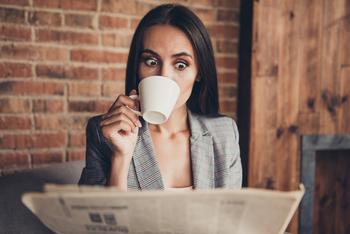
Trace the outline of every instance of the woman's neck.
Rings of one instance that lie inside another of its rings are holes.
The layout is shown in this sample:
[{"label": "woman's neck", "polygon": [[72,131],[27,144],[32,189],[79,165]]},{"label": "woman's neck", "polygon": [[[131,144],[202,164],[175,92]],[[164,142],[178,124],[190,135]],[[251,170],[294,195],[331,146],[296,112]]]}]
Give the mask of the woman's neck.
[{"label": "woman's neck", "polygon": [[149,127],[150,131],[171,136],[172,135],[181,132],[186,131],[189,129],[187,117],[188,115],[187,108],[188,107],[184,106],[173,110],[173,111],[166,122],[162,124],[159,125],[149,124]]}]

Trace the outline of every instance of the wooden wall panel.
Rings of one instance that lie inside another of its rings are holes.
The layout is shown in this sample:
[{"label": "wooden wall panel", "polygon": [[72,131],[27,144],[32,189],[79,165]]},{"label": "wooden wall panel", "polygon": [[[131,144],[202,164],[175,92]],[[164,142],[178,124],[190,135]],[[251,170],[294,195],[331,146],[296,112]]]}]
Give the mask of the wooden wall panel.
[{"label": "wooden wall panel", "polygon": [[[350,17],[346,17],[341,22],[339,44],[339,52],[340,74],[340,89],[339,93],[340,97],[340,100],[342,107],[339,112],[338,130],[345,132],[350,132],[350,124],[348,123],[350,120],[350,51]],[[346,10],[350,13],[350,1],[347,1]]]},{"label": "wooden wall panel", "polygon": [[[253,20],[252,71],[250,143],[248,186],[286,190],[297,189],[300,181],[300,136],[308,134],[325,134],[350,133],[350,4],[350,0],[287,0],[283,1],[275,0],[260,0],[254,1]],[[295,216],[289,231],[297,233],[297,220]]]},{"label": "wooden wall panel", "polygon": [[[340,80],[341,78],[340,85],[340,92],[341,100],[343,107],[340,109],[339,114],[338,128],[340,132],[350,132],[350,123],[349,125],[350,119],[350,64],[343,67],[342,68],[340,72]],[[349,43],[350,41],[350,36],[349,38]],[[350,52],[350,47],[349,50]]]},{"label": "wooden wall panel", "polygon": [[350,181],[348,180],[350,173],[348,169],[350,166],[350,159],[349,157],[350,151],[338,151],[334,152],[330,151],[323,151],[318,153],[317,157],[315,176],[315,201],[321,201],[319,202],[314,202],[313,218],[313,233],[332,234],[346,234],[350,232],[350,223],[349,219],[350,211],[348,208],[350,201],[350,195],[349,191]]},{"label": "wooden wall panel", "polygon": [[[277,90],[278,94],[277,99],[278,105],[276,110],[277,120],[277,128],[274,154],[279,158],[275,159],[277,171],[276,176],[276,188],[290,188],[290,184],[298,182],[294,179],[298,176],[295,173],[299,172],[295,168],[298,164],[297,158],[293,156],[297,153],[298,149],[297,145],[298,141],[297,133],[298,129],[297,120],[298,122],[299,100],[299,85],[300,79],[297,78],[298,67],[298,63],[296,63],[298,56],[297,44],[299,44],[298,37],[298,27],[295,23],[295,9],[296,5],[294,1],[282,1],[281,8],[281,14],[279,22],[281,28],[281,32],[277,41],[280,49],[280,52],[278,64],[278,86]],[[290,182],[285,180],[285,177],[290,178]],[[280,130],[282,130],[283,134],[278,134]]]},{"label": "wooden wall panel", "polygon": [[299,85],[299,116],[298,120],[299,124],[299,131],[305,134],[311,134],[319,131],[320,125],[320,99],[319,92],[320,88],[321,62],[320,64],[321,56],[321,39],[320,35],[322,18],[322,4],[319,3],[319,0],[311,0],[309,1],[300,1],[297,5],[295,10],[296,18],[296,25],[305,25],[298,29],[299,42],[297,47],[298,53],[297,64],[298,62],[298,72],[296,78],[300,80]]},{"label": "wooden wall panel", "polygon": [[320,36],[322,39],[322,43],[321,78],[321,96],[323,108],[321,108],[321,121],[322,131],[329,133],[337,133],[337,123],[339,118],[338,114],[339,100],[340,76],[339,55],[340,49],[339,45],[340,35],[340,22],[344,14],[345,0],[323,0],[323,9],[322,14],[323,18],[322,25],[322,31]]}]

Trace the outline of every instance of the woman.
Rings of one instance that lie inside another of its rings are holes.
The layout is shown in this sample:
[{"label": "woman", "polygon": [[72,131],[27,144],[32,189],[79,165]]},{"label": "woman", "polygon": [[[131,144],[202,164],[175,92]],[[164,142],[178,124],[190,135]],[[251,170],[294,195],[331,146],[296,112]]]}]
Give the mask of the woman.
[{"label": "woman", "polygon": [[[231,118],[219,115],[218,110],[217,74],[211,41],[203,24],[197,16],[187,8],[180,5],[167,4],[156,7],[144,16],[137,28],[132,40],[127,65],[125,95],[119,95],[114,103],[106,114],[94,117],[89,120],[86,131],[87,136],[86,165],[82,173],[79,183],[94,185],[98,184],[116,186],[123,190],[132,189],[144,190],[153,189],[206,189],[222,187],[231,188],[241,188],[242,172],[238,141],[238,131],[235,123]],[[128,107],[138,110],[140,105],[137,100],[129,97],[137,94],[137,88],[141,79],[153,75],[158,75],[170,77],[176,81],[180,88],[180,95],[174,109],[169,118],[165,123],[158,125],[149,124],[140,118],[132,111]]]}]

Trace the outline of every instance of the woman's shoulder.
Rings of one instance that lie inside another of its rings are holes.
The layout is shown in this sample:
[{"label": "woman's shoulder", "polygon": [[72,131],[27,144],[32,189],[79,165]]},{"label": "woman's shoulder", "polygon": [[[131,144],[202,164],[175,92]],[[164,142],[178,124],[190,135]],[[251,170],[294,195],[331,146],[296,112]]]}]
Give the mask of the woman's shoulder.
[{"label": "woman's shoulder", "polygon": [[100,130],[99,123],[102,116],[102,115],[91,116],[87,121],[86,128],[86,134],[88,138],[92,138],[95,143],[101,143],[102,139],[101,140],[101,135]]},{"label": "woman's shoulder", "polygon": [[208,126],[218,126],[216,125],[225,126],[232,126],[233,123],[235,123],[235,120],[231,117],[221,114],[216,115],[212,116],[208,115],[197,115],[199,120],[203,123]]},{"label": "woman's shoulder", "polygon": [[98,115],[97,115],[89,117],[87,121],[87,126],[91,125],[95,125],[98,124],[102,116],[102,114]]},{"label": "woman's shoulder", "polygon": [[238,129],[235,120],[231,117],[224,115],[221,114],[213,116],[203,115],[193,114],[194,118],[199,122],[203,129],[207,130],[213,137],[218,136],[222,139],[233,137],[234,137],[237,142],[239,137],[238,133]]}]

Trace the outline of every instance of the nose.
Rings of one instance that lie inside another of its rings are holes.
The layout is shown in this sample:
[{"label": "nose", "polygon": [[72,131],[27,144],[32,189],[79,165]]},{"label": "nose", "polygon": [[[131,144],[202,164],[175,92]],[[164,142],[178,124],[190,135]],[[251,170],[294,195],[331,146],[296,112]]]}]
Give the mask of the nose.
[{"label": "nose", "polygon": [[169,78],[173,77],[173,67],[170,65],[164,64],[163,63],[159,72],[161,74],[159,74],[160,76],[171,77]]}]

